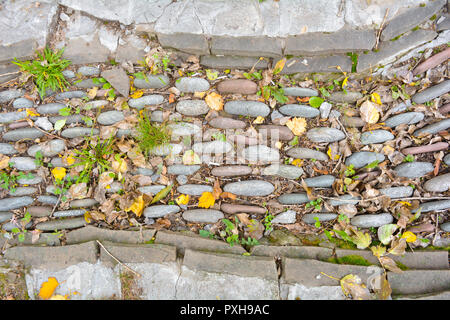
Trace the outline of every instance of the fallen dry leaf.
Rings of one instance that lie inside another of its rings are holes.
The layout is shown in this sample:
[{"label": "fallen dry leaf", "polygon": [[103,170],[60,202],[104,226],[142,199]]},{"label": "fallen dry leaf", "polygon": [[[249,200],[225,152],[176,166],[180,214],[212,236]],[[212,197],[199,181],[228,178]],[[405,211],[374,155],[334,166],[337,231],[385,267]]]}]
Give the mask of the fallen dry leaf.
[{"label": "fallen dry leaf", "polygon": [[45,300],[49,299],[53,294],[54,290],[60,285],[55,277],[49,277],[47,282],[42,283],[39,293],[39,297]]},{"label": "fallen dry leaf", "polygon": [[370,101],[368,100],[361,104],[360,110],[361,118],[366,122],[370,124],[374,124],[377,123],[380,117],[379,111],[376,105]]},{"label": "fallen dry leaf", "polygon": [[306,130],[306,128],[307,124],[305,119],[303,118],[298,118],[296,117],[291,119],[286,122],[286,126],[291,130],[293,134],[299,136],[303,134]]},{"label": "fallen dry leaf", "polygon": [[209,107],[213,110],[219,111],[223,110],[224,102],[224,101],[221,95],[217,93],[213,92],[212,92],[206,96],[205,101]]},{"label": "fallen dry leaf", "polygon": [[215,199],[212,193],[210,192],[203,192],[200,198],[199,197],[198,207],[203,208],[209,208],[213,206],[215,202]]}]

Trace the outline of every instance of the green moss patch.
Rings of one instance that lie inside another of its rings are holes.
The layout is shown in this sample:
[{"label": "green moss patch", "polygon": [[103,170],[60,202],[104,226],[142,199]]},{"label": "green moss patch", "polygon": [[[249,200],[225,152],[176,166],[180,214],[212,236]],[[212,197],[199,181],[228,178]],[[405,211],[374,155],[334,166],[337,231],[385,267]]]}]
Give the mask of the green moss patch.
[{"label": "green moss patch", "polygon": [[351,265],[368,266],[372,265],[372,263],[371,263],[361,256],[357,255],[348,255],[340,258],[332,257],[330,257],[327,261],[332,263],[341,264]]}]

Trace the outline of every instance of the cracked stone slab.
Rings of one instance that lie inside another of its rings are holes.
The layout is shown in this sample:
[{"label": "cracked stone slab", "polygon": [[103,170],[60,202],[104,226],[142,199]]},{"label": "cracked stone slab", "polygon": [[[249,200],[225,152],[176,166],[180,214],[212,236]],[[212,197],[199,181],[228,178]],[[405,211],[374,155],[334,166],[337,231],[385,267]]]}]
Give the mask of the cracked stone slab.
[{"label": "cracked stone slab", "polygon": [[151,240],[155,234],[155,230],[151,229],[146,229],[142,230],[142,234],[140,231],[111,230],[96,227],[89,225],[88,226],[71,231],[66,234],[66,243],[71,244],[84,242],[96,240],[103,241],[108,241],[113,242],[134,244],[143,243]]}]

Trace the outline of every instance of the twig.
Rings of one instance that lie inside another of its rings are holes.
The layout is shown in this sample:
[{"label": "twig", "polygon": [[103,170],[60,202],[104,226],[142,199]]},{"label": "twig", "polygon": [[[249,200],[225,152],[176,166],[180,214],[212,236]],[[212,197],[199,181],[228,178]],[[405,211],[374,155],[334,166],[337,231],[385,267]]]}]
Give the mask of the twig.
[{"label": "twig", "polygon": [[121,262],[109,252],[99,240],[96,240],[97,243],[104,249],[106,253],[118,263],[122,266],[123,266],[130,271],[139,277],[141,277],[143,276],[126,265]]},{"label": "twig", "polygon": [[381,33],[384,27],[385,22],[389,11],[389,8],[387,8],[382,22],[379,29],[378,29],[376,37],[376,43],[374,49],[377,51],[380,40]]},{"label": "twig", "polygon": [[43,130],[35,125],[34,124],[33,122],[33,127],[37,129],[45,134],[58,139],[61,139],[69,143],[70,142],[66,139],[62,137],[58,136],[52,134],[47,132],[48,131]]}]

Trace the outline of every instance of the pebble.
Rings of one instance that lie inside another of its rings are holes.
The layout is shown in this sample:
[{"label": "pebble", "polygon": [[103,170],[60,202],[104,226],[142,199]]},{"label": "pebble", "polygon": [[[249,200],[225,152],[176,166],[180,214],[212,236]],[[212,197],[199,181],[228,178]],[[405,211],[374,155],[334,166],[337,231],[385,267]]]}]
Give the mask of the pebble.
[{"label": "pebble", "polygon": [[190,195],[195,196],[201,196],[203,192],[210,192],[214,191],[212,187],[207,185],[191,184],[188,184],[177,187],[177,191],[178,193]]},{"label": "pebble", "polygon": [[422,213],[426,212],[442,210],[446,210],[450,208],[450,200],[437,200],[439,201],[434,201],[423,203],[420,205],[418,209],[413,209],[411,212],[415,214],[420,207]]},{"label": "pebble", "polygon": [[347,166],[353,165],[355,167],[354,168],[358,169],[368,165],[376,161],[379,163],[383,162],[385,160],[385,156],[383,154],[379,153],[363,151],[361,152],[356,152],[352,154],[346,159],[345,164]]},{"label": "pebble", "polygon": [[9,210],[18,209],[27,206],[32,203],[33,203],[33,198],[32,198],[28,196],[23,196],[21,197],[15,197],[0,199],[0,208],[5,211]]},{"label": "pebble", "polygon": [[57,103],[51,103],[47,104],[44,104],[37,107],[36,110],[39,114],[59,114],[59,111],[64,108],[66,108],[66,106],[65,104]]},{"label": "pebble", "polygon": [[447,154],[443,159],[444,163],[449,166],[450,166],[450,154]]},{"label": "pebble", "polygon": [[450,103],[448,103],[444,105],[439,108],[438,111],[440,113],[443,115],[447,115],[445,114],[450,113]]},{"label": "pebble", "polygon": [[23,96],[23,91],[19,89],[9,89],[11,90],[1,91],[0,94],[0,103],[3,104],[8,102],[12,100],[20,97]]},{"label": "pebble", "polygon": [[109,101],[107,100],[93,100],[95,101],[91,101],[87,102],[84,106],[84,109],[87,110],[95,109],[108,105]]},{"label": "pebble", "polygon": [[273,175],[282,177],[288,179],[298,179],[303,173],[303,169],[299,167],[291,165],[277,164],[273,164],[263,169],[263,175]]},{"label": "pebble", "polygon": [[67,79],[72,79],[76,77],[76,75],[73,71],[69,70],[65,70],[63,71],[62,72],[63,76]]},{"label": "pebble", "polygon": [[323,119],[327,119],[330,113],[332,108],[332,104],[331,104],[327,102],[324,102],[320,105],[319,109],[321,118]]},{"label": "pebble", "polygon": [[190,210],[184,211],[183,215],[183,219],[189,222],[198,223],[215,223],[224,218],[224,216],[222,212],[218,210],[208,209],[192,209],[194,210]]},{"label": "pebble", "polygon": [[319,128],[314,128],[309,130],[307,133],[307,138],[313,142],[318,143],[324,142],[329,143],[337,141],[339,141],[345,138],[345,134],[341,131],[337,129],[333,128],[323,127],[317,127]]},{"label": "pebble", "polygon": [[421,134],[435,134],[441,131],[446,131],[449,127],[450,129],[450,117],[449,119],[445,119],[429,125],[417,130],[413,133],[414,136],[418,136]]},{"label": "pebble", "polygon": [[434,168],[432,164],[427,162],[421,162],[413,161],[415,162],[403,163],[397,166],[394,170],[399,177],[414,178],[418,178],[426,175],[434,170]]},{"label": "pebble", "polygon": [[408,186],[401,186],[397,187],[392,187],[379,189],[380,193],[387,196],[392,199],[410,197],[413,193],[414,189],[412,187]]},{"label": "pebble", "polygon": [[87,223],[84,217],[77,217],[79,218],[64,219],[60,219],[49,221],[39,223],[34,227],[37,229],[44,231],[60,231],[66,229],[73,229],[82,227],[88,224]]},{"label": "pebble", "polygon": [[53,157],[55,158],[52,158],[51,162],[50,162],[53,167],[60,167],[69,168],[69,165],[65,164],[62,160],[62,158],[57,157]]},{"label": "pebble", "polygon": [[264,103],[256,101],[251,101],[237,100],[235,101],[230,101],[225,104],[224,109],[228,114],[245,116],[256,117],[260,116],[264,117],[268,116],[270,112],[270,108]]},{"label": "pebble", "polygon": [[296,222],[296,215],[297,215],[296,211],[292,210],[287,210],[287,211],[277,214],[273,220],[271,221],[273,225],[274,224],[292,224]]},{"label": "pebble", "polygon": [[176,111],[186,116],[197,116],[201,115],[206,114],[208,113],[210,109],[206,102],[202,100],[185,100],[178,102],[176,106]]},{"label": "pebble", "polygon": [[405,111],[408,108],[412,106],[410,98],[404,102],[400,102],[396,107],[394,107],[391,109],[392,113],[397,113]]},{"label": "pebble", "polygon": [[112,110],[113,111],[109,111],[101,113],[98,117],[97,120],[101,125],[106,125],[104,126],[112,125],[118,122],[123,120],[124,118],[123,112]]},{"label": "pebble", "polygon": [[287,116],[310,118],[316,117],[320,115],[320,113],[319,109],[304,105],[294,104],[286,104],[288,105],[283,105],[279,110],[281,113]]},{"label": "pebble", "polygon": [[146,74],[146,79],[141,79],[135,78],[133,83],[136,88],[145,89],[159,89],[169,85],[170,81],[170,79],[166,76],[161,74],[157,75]]},{"label": "pebble", "polygon": [[72,127],[74,128],[70,128],[63,130],[60,135],[66,138],[74,138],[88,136],[97,135],[99,134],[99,130],[94,128],[76,127]]},{"label": "pebble", "polygon": [[26,112],[24,111],[20,112],[14,112],[0,113],[0,123],[9,123],[26,118],[27,116]]},{"label": "pebble", "polygon": [[241,212],[259,214],[265,214],[267,210],[266,208],[257,206],[248,205],[234,204],[226,203],[222,203],[220,207],[220,210],[226,213],[232,214]]},{"label": "pebble", "polygon": [[54,217],[69,217],[80,216],[84,215],[87,211],[83,209],[72,209],[74,210],[69,210],[55,211],[53,214]]},{"label": "pebble", "polygon": [[150,154],[158,156],[176,155],[180,153],[182,151],[183,147],[181,144],[164,144],[166,145],[161,145],[156,147],[150,151]]},{"label": "pebble", "polygon": [[37,152],[41,151],[41,154],[45,157],[51,157],[55,156],[64,150],[66,145],[64,140],[56,139],[54,139],[47,142],[36,145],[31,146],[27,151],[28,155],[32,157],[35,157]]},{"label": "pebble", "polygon": [[26,196],[34,194],[38,192],[38,189],[34,187],[18,187],[13,191],[9,191],[9,195],[14,196]]},{"label": "pebble", "polygon": [[351,224],[354,226],[362,228],[379,227],[388,224],[392,223],[394,219],[393,218],[391,214],[387,213],[383,213],[381,214],[368,214],[358,215],[352,218],[351,219]]},{"label": "pebble", "polygon": [[359,92],[348,91],[346,92],[341,91],[339,92],[334,92],[330,94],[329,100],[336,102],[347,103],[353,103],[362,98],[364,96]]},{"label": "pebble", "polygon": [[419,154],[444,150],[448,150],[449,144],[445,142],[440,142],[429,145],[425,145],[423,146],[406,148],[400,151],[405,155],[410,154]]},{"label": "pebble", "polygon": [[43,217],[50,216],[53,208],[49,206],[30,206],[32,207],[27,207],[27,211],[29,212],[31,216],[36,217]]},{"label": "pebble", "polygon": [[15,168],[19,170],[27,171],[32,170],[36,170],[37,168],[37,166],[34,159],[30,157],[14,157],[9,160],[9,162],[13,164],[11,165]]},{"label": "pebble", "polygon": [[445,222],[447,223],[444,223],[440,225],[440,229],[446,232],[450,232],[450,222]]},{"label": "pebble", "polygon": [[35,128],[21,128],[23,129],[18,129],[9,131],[4,134],[3,136],[3,140],[10,141],[18,141],[24,139],[31,139],[33,140],[41,137],[45,134],[39,130]]},{"label": "pebble", "polygon": [[323,175],[315,177],[304,179],[304,180],[308,187],[327,188],[331,187],[334,182],[336,178],[334,176],[330,175]]},{"label": "pebble", "polygon": [[347,204],[354,205],[358,204],[361,199],[361,197],[357,196],[353,196],[349,194],[344,194],[346,195],[338,196],[339,200],[331,199],[328,203],[332,206],[349,205]]},{"label": "pebble", "polygon": [[0,223],[2,223],[8,221],[13,217],[13,213],[11,212],[5,211],[1,211],[0,214]]},{"label": "pebble", "polygon": [[139,167],[141,168],[137,168],[134,172],[133,170],[132,175],[139,175],[152,176],[154,173],[155,172],[151,169],[145,168]]},{"label": "pebble", "polygon": [[269,147],[264,145],[253,145],[243,149],[242,155],[246,160],[251,161],[258,162],[256,161],[265,162],[278,162],[280,158],[280,154],[278,150]]},{"label": "pebble", "polygon": [[19,98],[13,101],[13,107],[17,109],[25,108],[29,108],[33,107],[34,104],[33,101],[25,98]]},{"label": "pebble", "polygon": [[[8,223],[3,224],[2,226],[2,230],[4,230],[8,232],[10,232],[15,228],[22,228],[22,226],[18,223],[6,222]],[[24,229],[28,229],[32,226],[32,222],[31,221],[26,225],[25,225]]]},{"label": "pebble", "polygon": [[0,143],[0,154],[7,155],[12,155],[18,153],[18,152],[13,145],[6,143]]},{"label": "pebble", "polygon": [[173,214],[178,212],[181,210],[179,206],[175,205],[156,205],[145,208],[143,213],[145,217],[150,218],[158,218],[166,216],[164,215]]},{"label": "pebble", "polygon": [[41,183],[43,179],[39,176],[33,176],[33,178],[21,178],[17,179],[17,181],[19,184],[26,185],[32,185]]},{"label": "pebble", "polygon": [[166,187],[167,186],[161,185],[149,185],[151,186],[146,186],[140,187],[137,189],[138,191],[144,194],[150,194],[154,195],[158,193],[160,191]]},{"label": "pebble", "polygon": [[179,175],[176,177],[176,181],[177,181],[179,185],[184,185],[188,183],[188,179],[186,175]]},{"label": "pebble", "polygon": [[164,99],[165,98],[161,95],[146,95],[148,96],[143,96],[139,98],[133,99],[129,99],[127,104],[131,107],[139,110],[143,108],[148,105],[157,105],[163,103]]},{"label": "pebble", "polygon": [[179,175],[187,175],[185,176],[191,175],[197,172],[201,167],[200,165],[188,165],[174,164],[176,165],[171,165],[167,167],[167,170],[168,174]]},{"label": "pebble", "polygon": [[371,131],[363,132],[360,139],[362,144],[372,144],[383,143],[389,140],[393,140],[394,139],[394,135],[390,132],[386,130],[384,130],[378,129],[380,130],[375,130]]},{"label": "pebble", "polygon": [[215,128],[224,129],[243,129],[246,127],[246,123],[243,121],[225,117],[217,117],[215,118],[214,118],[209,121],[209,125]]},{"label": "pebble", "polygon": [[318,218],[319,222],[324,222],[333,220],[337,218],[337,214],[331,213],[313,213],[311,214],[306,214],[302,217],[302,221],[308,224],[314,224],[316,223],[316,219],[313,218]]},{"label": "pebble", "polygon": [[49,121],[54,124],[55,123],[60,120],[66,120],[66,123],[64,124],[68,125],[74,123],[81,123],[82,119],[82,116],[79,114],[75,114],[77,115],[65,116],[54,116],[49,118]]},{"label": "pebble", "polygon": [[279,197],[278,198],[278,202],[282,203],[280,204],[288,205],[301,204],[311,202],[308,198],[306,193],[291,193],[287,194],[284,194]]},{"label": "pebble", "polygon": [[406,112],[408,113],[403,113],[392,117],[386,120],[385,123],[386,126],[392,128],[396,127],[403,124],[414,124],[419,122],[423,120],[424,118],[424,114],[420,112]]},{"label": "pebble", "polygon": [[295,147],[288,150],[287,153],[288,156],[293,158],[304,159],[313,159],[321,161],[326,161],[328,160],[328,156],[324,153],[316,150],[305,148],[299,147]]},{"label": "pebble", "polygon": [[198,125],[196,125],[191,123],[183,122],[179,122],[181,123],[177,123],[168,125],[168,126],[171,130],[173,136],[183,136],[197,134],[203,131],[202,130]]},{"label": "pebble", "polygon": [[87,97],[87,96],[86,92],[82,91],[67,91],[69,92],[64,92],[56,94],[55,96],[55,100],[61,100],[77,98],[82,98]]},{"label": "pebble", "polygon": [[135,131],[134,131],[130,129],[119,129],[117,132],[116,137],[120,139],[121,138],[125,136],[135,136]]},{"label": "pebble", "polygon": [[244,94],[248,95],[256,93],[258,88],[256,83],[250,80],[246,79],[233,79],[229,80],[226,80],[222,81],[217,84],[217,90],[221,93],[227,93]]},{"label": "pebble", "polygon": [[78,88],[82,88],[86,89],[95,87],[96,85],[98,88],[99,84],[95,84],[93,79],[86,79],[78,82],[75,82],[74,85]]},{"label": "pebble", "polygon": [[446,173],[435,177],[429,180],[423,185],[424,189],[430,192],[444,192],[450,189],[450,173]]},{"label": "pebble", "polygon": [[446,93],[450,91],[450,80],[445,80],[438,84],[428,88],[416,94],[410,99],[417,104],[422,104],[433,99],[445,94]]},{"label": "pebble", "polygon": [[211,170],[211,174],[215,176],[224,177],[241,176],[248,175],[252,173],[252,169],[250,166],[238,165],[233,165],[231,166],[224,166],[216,167]]},{"label": "pebble", "polygon": [[74,209],[75,208],[82,208],[86,207],[86,208],[94,206],[99,204],[100,203],[96,200],[91,198],[88,198],[84,199],[78,199],[70,201],[70,208]]},{"label": "pebble", "polygon": [[164,116],[162,111],[160,110],[156,110],[151,113],[151,117],[150,120],[156,122],[158,122],[162,123],[164,120]]},{"label": "pebble", "polygon": [[[444,62],[450,58],[450,50],[448,47],[447,49],[434,55],[418,65],[413,71],[413,75],[417,75],[427,71],[428,70],[435,67]],[[447,21],[450,18],[446,18]]]},{"label": "pebble", "polygon": [[236,143],[237,146],[254,145],[256,145],[260,143],[261,142],[259,138],[258,140],[258,137],[252,137],[246,136],[239,134],[235,135],[231,134],[232,135],[227,135],[227,139]]},{"label": "pebble", "polygon": [[274,191],[275,187],[270,183],[266,181],[258,180],[247,180],[245,181],[233,182],[225,185],[223,189],[225,192],[229,192],[236,195],[243,196],[265,196],[270,194]]},{"label": "pebble", "polygon": [[288,87],[283,89],[286,96],[290,96],[307,97],[318,96],[318,91],[314,89],[298,87]]},{"label": "pebble", "polygon": [[227,153],[233,149],[233,147],[230,143],[226,141],[214,140],[215,141],[205,142],[201,142],[195,143],[192,147],[193,151],[197,153],[204,154],[218,154]]},{"label": "pebble", "polygon": [[87,66],[83,66],[79,68],[77,72],[80,73],[85,76],[91,76],[95,77],[99,75],[100,75],[100,69],[96,67]]},{"label": "pebble", "polygon": [[269,138],[274,141],[288,141],[293,140],[294,136],[292,132],[289,128],[285,126],[271,125],[262,125],[257,127],[258,131],[261,135],[261,136],[264,140],[268,138]]},{"label": "pebble", "polygon": [[53,130],[53,126],[52,124],[47,117],[40,117],[33,123],[37,126],[42,129],[46,131],[50,131]]},{"label": "pebble", "polygon": [[283,113],[282,115],[278,110],[273,110],[271,114],[271,120],[274,124],[277,119],[285,118],[284,117]]},{"label": "pebble", "polygon": [[195,78],[181,77],[175,81],[175,84],[176,88],[182,92],[192,93],[197,92],[203,92],[209,90],[210,86],[208,81],[204,79],[200,78]]},{"label": "pebble", "polygon": [[42,203],[52,205],[56,205],[58,201],[58,197],[54,196],[45,195],[41,195],[37,197],[37,201]]}]

